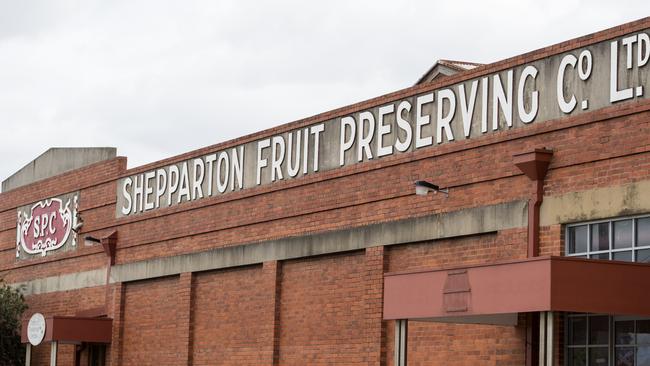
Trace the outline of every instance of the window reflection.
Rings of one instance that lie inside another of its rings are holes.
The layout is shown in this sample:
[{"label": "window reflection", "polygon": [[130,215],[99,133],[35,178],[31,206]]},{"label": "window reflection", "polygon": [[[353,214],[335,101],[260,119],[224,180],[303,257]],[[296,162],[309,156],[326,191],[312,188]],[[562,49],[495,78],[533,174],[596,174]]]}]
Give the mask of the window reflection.
[{"label": "window reflection", "polygon": [[589,344],[594,345],[605,345],[609,344],[609,320],[608,316],[589,316]]},{"label": "window reflection", "polygon": [[597,254],[591,254],[590,257],[592,259],[609,260],[609,253],[601,253]]},{"label": "window reflection", "polygon": [[641,250],[637,250],[636,253],[636,261],[639,262],[646,262],[644,263],[650,262],[650,249],[643,249]]},{"label": "window reflection", "polygon": [[650,217],[646,217],[648,218],[643,218],[637,219],[636,235],[637,237],[637,246],[645,246],[650,245]]},{"label": "window reflection", "polygon": [[632,246],[632,220],[624,220],[620,221],[615,221],[613,226],[614,232],[614,242],[613,248],[618,249],[627,248]]},{"label": "window reflection", "polygon": [[623,261],[632,261],[632,251],[625,251],[621,252],[614,252],[613,255],[612,259],[614,260]]},{"label": "window reflection", "polygon": [[570,348],[568,351],[568,356],[569,364],[572,366],[586,366],[586,349],[584,348]]},{"label": "window reflection", "polygon": [[615,321],[615,341],[616,345],[626,345],[634,343],[634,321],[631,320],[627,321]]},{"label": "window reflection", "polygon": [[[585,314],[581,315],[576,314],[567,316],[568,327],[567,350],[567,366],[582,365],[610,365],[610,356],[613,357],[611,365],[620,366],[650,366],[650,319],[624,319],[618,320],[610,316]],[[612,337],[613,345],[610,344],[609,331],[610,324],[613,324]]]},{"label": "window reflection", "polygon": [[650,366],[650,346],[641,346],[637,348],[636,366]]},{"label": "window reflection", "polygon": [[617,348],[615,352],[615,366],[635,366],[634,361],[634,347],[623,347],[621,348]]},{"label": "window reflection", "polygon": [[586,317],[570,317],[569,320],[569,344],[574,345],[586,345],[586,330],[587,326]]},{"label": "window reflection", "polygon": [[589,353],[589,366],[608,366],[609,360],[608,347],[593,347],[595,348],[590,348]]},{"label": "window reflection", "polygon": [[646,344],[650,345],[650,320],[641,320],[637,321],[637,344]]},{"label": "window reflection", "polygon": [[591,251],[598,251],[609,250],[609,224],[607,221],[606,223],[592,224],[591,227]]},{"label": "window reflection", "polygon": [[572,227],[569,230],[569,253],[579,253],[587,251],[588,233],[587,229],[587,225]]}]

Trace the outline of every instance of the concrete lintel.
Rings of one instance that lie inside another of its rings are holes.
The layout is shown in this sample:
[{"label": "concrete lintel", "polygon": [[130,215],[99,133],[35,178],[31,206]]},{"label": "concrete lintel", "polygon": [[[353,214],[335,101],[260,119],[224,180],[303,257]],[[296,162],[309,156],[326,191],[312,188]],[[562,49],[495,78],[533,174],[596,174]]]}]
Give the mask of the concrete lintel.
[{"label": "concrete lintel", "polygon": [[545,226],[611,218],[630,215],[643,214],[650,212],[650,181],[639,181],[627,185],[607,187],[569,193],[561,195],[545,197],[541,206],[540,219],[540,225]]},{"label": "concrete lintel", "polygon": [[71,290],[83,288],[100,286],[105,284],[106,269],[102,268],[93,270],[66,274],[11,284],[12,287],[19,288],[24,295],[32,295]]},{"label": "concrete lintel", "polygon": [[355,228],[310,235],[215,249],[203,252],[123,264],[114,267],[110,281],[125,282],[178,274],[184,272],[194,272],[255,264],[273,260],[284,260],[363,249],[369,247],[400,244],[470,235],[526,226],[527,214],[527,204],[523,201],[515,201],[507,203],[461,210],[449,213],[438,214],[422,217],[369,225]]}]

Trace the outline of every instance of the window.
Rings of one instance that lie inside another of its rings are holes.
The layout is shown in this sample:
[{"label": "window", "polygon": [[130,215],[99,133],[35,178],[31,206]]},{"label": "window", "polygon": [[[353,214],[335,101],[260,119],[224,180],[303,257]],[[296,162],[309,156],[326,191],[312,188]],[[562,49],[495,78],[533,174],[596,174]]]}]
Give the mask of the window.
[{"label": "window", "polygon": [[569,314],[567,317],[567,352],[566,351],[567,364],[571,366],[584,366],[588,365],[605,366],[609,365],[609,317],[605,315]]},{"label": "window", "polygon": [[650,366],[650,319],[642,319],[630,317],[616,317],[605,315],[583,314],[567,314],[566,323],[566,345],[565,352],[566,366]]},{"label": "window", "polygon": [[608,260],[615,260],[639,262],[650,262],[650,216],[633,217],[568,225],[566,229],[566,255],[574,257]]},{"label": "window", "polygon": [[[565,358],[567,366],[650,366],[650,319],[590,314],[567,314],[566,323]],[[650,263],[650,215],[598,221],[568,225],[566,229],[566,256],[606,260],[617,260]]]},{"label": "window", "polygon": [[614,320],[615,344],[615,355],[616,365],[627,366],[637,366],[650,365],[650,320],[645,319],[640,320],[620,318]]}]

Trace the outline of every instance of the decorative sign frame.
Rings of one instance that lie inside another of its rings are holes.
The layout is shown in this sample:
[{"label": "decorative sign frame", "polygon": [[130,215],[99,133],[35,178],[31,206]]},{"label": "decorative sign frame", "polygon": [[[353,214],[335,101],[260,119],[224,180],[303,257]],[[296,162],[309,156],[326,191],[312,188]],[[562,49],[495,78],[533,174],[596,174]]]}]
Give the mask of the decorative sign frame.
[{"label": "decorative sign frame", "polygon": [[79,217],[78,213],[79,193],[73,193],[61,197],[49,198],[38,202],[29,207],[19,208],[17,215],[16,257],[20,258],[21,252],[31,255],[40,254],[45,257],[48,252],[58,250],[71,240],[71,245],[75,248],[77,241],[77,234],[75,230],[78,224]]}]

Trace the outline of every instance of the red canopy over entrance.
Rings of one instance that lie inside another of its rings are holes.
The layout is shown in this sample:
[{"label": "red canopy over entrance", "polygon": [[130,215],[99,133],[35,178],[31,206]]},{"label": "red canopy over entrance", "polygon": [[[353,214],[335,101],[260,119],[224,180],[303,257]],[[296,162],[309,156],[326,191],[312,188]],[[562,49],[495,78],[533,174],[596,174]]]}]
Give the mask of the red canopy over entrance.
[{"label": "red canopy over entrance", "polygon": [[[112,319],[108,318],[65,317],[59,316],[50,316],[45,318],[46,324],[45,335],[42,342],[47,342],[58,341],[64,343],[78,343],[82,342],[97,343],[111,343]],[[28,343],[27,332],[27,322],[23,322],[21,340],[24,343]]]},{"label": "red canopy over entrance", "polygon": [[466,267],[404,273],[390,273],[385,275],[384,290],[384,319],[434,320],[438,318],[452,320],[456,317],[462,322],[469,318],[526,312],[559,311],[639,315],[650,316],[650,293],[647,289],[647,282],[650,277],[650,264],[582,259],[563,257],[536,257],[515,261]]}]

